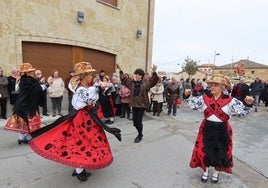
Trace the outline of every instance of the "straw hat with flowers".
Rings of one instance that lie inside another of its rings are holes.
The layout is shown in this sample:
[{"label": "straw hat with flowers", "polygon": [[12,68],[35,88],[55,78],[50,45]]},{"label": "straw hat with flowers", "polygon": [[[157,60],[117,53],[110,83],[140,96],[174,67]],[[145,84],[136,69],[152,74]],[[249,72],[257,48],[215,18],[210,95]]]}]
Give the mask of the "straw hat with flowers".
[{"label": "straw hat with flowers", "polygon": [[80,75],[82,74],[96,71],[96,70],[92,68],[91,64],[88,62],[77,62],[79,63],[75,64],[74,69],[74,75]]},{"label": "straw hat with flowers", "polygon": [[96,70],[92,68],[91,64],[88,62],[77,62],[79,63],[75,64],[74,68],[74,72],[73,76],[70,81],[68,86],[71,91],[74,92],[75,92],[75,91],[79,84],[81,80],[79,79],[81,79],[81,75],[85,75],[84,74],[96,71]]},{"label": "straw hat with flowers", "polygon": [[21,73],[25,73],[33,71],[37,70],[36,69],[32,67],[33,66],[29,63],[22,63],[20,66],[20,71]]},{"label": "straw hat with flowers", "polygon": [[227,90],[231,90],[231,84],[228,77],[223,75],[215,75],[208,80],[207,81],[208,84],[213,83],[221,84],[224,85]]}]

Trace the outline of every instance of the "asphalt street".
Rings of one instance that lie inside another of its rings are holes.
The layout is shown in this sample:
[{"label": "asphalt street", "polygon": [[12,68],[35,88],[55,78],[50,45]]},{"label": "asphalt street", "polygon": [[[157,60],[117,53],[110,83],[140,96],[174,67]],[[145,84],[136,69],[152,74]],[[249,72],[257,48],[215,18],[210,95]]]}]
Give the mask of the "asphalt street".
[{"label": "asphalt street", "polygon": [[[107,188],[182,188],[180,187],[191,188],[216,187],[223,188],[227,187],[232,188],[268,188],[268,119],[267,117],[268,113],[262,105],[259,112],[250,112],[250,114],[244,117],[231,117],[231,123],[234,134],[234,166],[232,174],[221,173],[219,183],[214,185],[209,181],[206,183],[201,183],[200,178],[202,171],[200,168],[193,169],[189,167],[189,162],[195,139],[201,121],[203,117],[200,112],[191,110],[182,103],[176,116],[167,116],[165,107],[159,118],[147,112],[144,119],[144,137],[141,143],[135,145],[133,141],[137,134],[135,129],[132,124],[128,119],[116,118],[113,126],[118,127],[122,130],[122,142],[118,142],[113,136],[107,133],[108,138],[110,142],[114,157],[114,161],[109,167],[99,170],[91,171],[92,175],[87,182],[79,182],[78,179],[70,176],[74,168],[47,160],[39,156],[30,149],[28,145],[17,145],[17,133],[4,130],[5,120],[0,119],[0,188],[31,188],[35,187],[44,188],[78,187]],[[42,126],[45,126],[56,119],[51,116],[42,118],[43,123]]]}]

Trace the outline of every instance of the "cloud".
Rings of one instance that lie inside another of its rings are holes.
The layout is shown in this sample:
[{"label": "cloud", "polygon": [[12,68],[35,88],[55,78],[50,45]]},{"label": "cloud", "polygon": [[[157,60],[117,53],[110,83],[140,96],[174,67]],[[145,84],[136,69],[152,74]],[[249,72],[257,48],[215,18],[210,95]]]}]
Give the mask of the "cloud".
[{"label": "cloud", "polygon": [[[220,65],[229,63],[233,60],[237,60],[244,59],[248,57],[256,62],[264,64],[268,64],[268,39],[267,35],[268,31],[268,11],[266,10],[268,6],[268,1],[264,0],[204,0],[168,0],[162,1],[160,0],[155,2],[155,16],[153,56],[153,63],[157,64],[164,69],[171,70],[176,70],[177,66],[177,62],[183,61],[187,56],[200,61],[202,63],[212,62],[215,50],[222,54],[217,57],[216,63]],[[177,61],[167,65],[169,59],[174,59]]]}]

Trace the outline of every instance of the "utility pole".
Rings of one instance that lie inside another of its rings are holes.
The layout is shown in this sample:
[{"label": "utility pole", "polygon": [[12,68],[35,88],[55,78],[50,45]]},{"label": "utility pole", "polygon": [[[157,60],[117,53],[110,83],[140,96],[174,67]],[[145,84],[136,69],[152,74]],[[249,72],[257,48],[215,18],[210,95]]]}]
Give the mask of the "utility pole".
[{"label": "utility pole", "polygon": [[216,59],[217,54],[218,55],[220,55],[220,53],[216,53],[216,50],[214,53],[213,63],[212,72],[212,76],[214,76],[214,71]]}]

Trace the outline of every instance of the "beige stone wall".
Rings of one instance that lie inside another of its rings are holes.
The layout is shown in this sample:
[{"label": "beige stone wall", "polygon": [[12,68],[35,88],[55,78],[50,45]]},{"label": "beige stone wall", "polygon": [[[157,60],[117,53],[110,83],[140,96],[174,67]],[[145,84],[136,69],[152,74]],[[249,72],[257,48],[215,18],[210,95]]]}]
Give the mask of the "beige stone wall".
[{"label": "beige stone wall", "polygon": [[[118,0],[118,7],[113,7],[105,5],[95,0],[26,0],[0,0],[0,7],[1,14],[0,21],[0,44],[1,65],[7,72],[22,63],[22,41],[31,41],[55,43],[79,46],[109,52],[117,55],[117,61],[126,72],[132,71],[137,67],[146,69],[151,66],[152,52],[153,23],[154,11],[154,0]],[[80,24],[77,20],[77,11],[83,11],[85,14],[85,21]],[[137,28],[142,30],[142,37],[137,39],[136,35]],[[148,2],[151,2],[150,19],[148,19]]]}]

